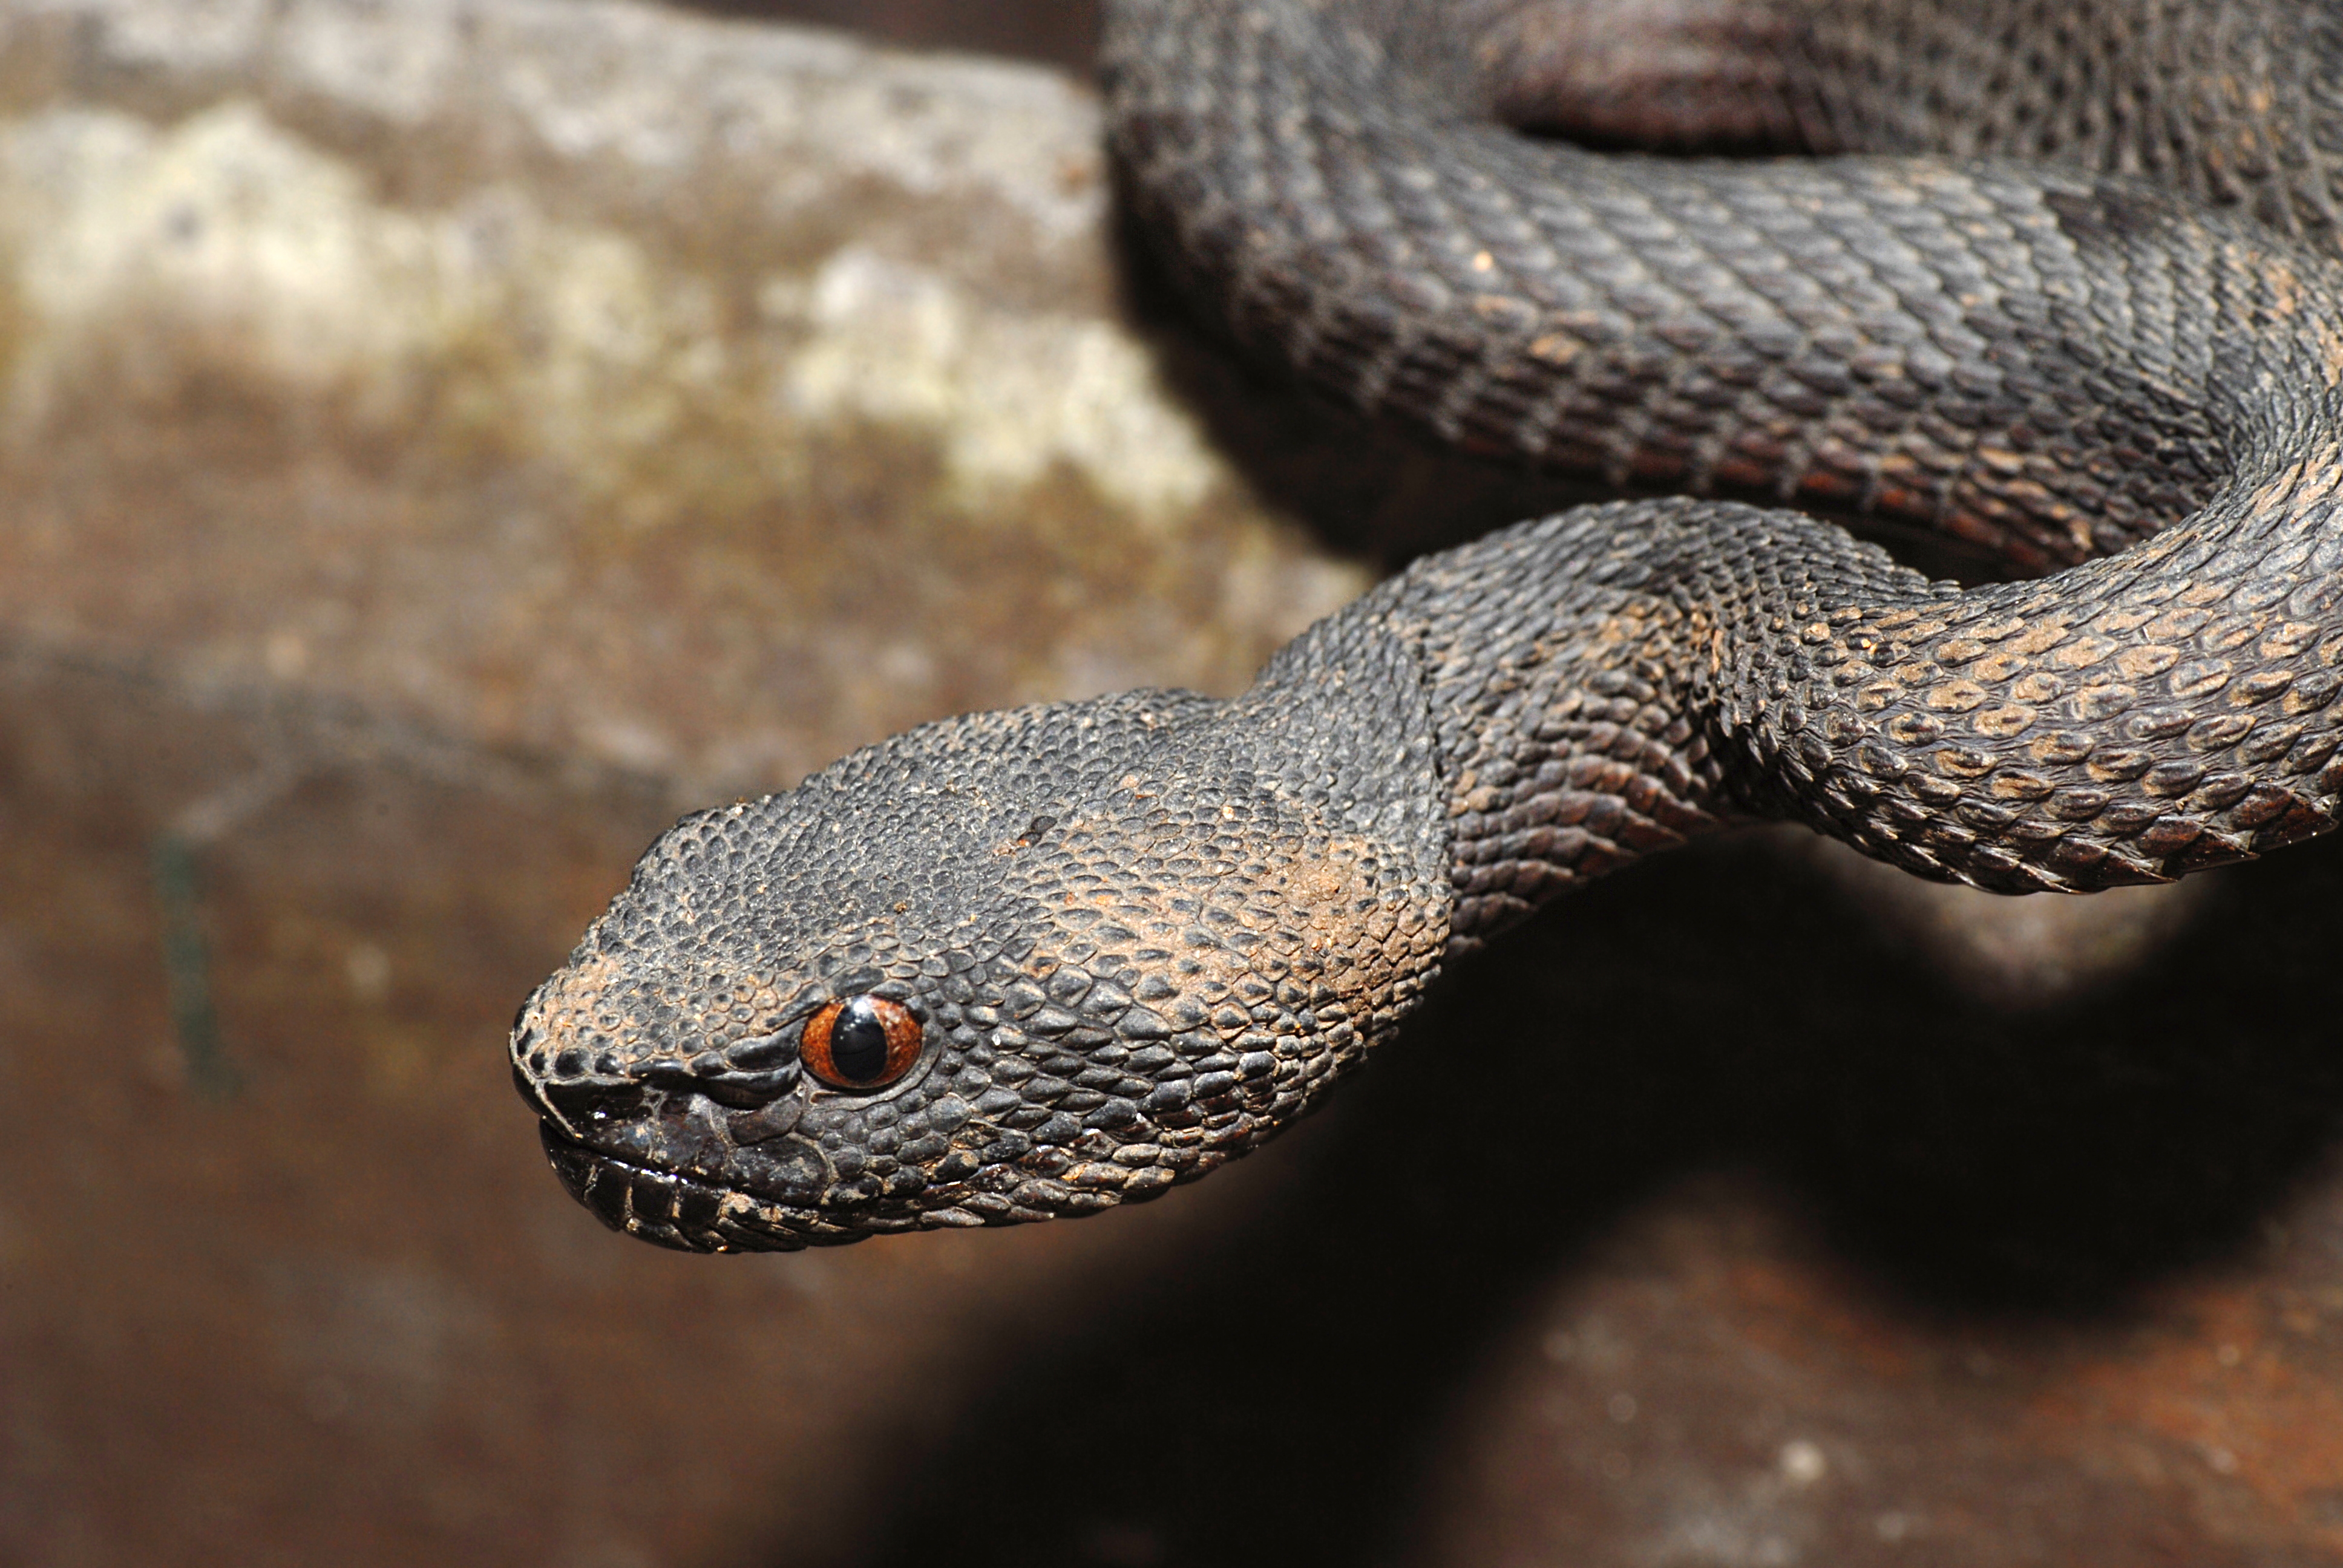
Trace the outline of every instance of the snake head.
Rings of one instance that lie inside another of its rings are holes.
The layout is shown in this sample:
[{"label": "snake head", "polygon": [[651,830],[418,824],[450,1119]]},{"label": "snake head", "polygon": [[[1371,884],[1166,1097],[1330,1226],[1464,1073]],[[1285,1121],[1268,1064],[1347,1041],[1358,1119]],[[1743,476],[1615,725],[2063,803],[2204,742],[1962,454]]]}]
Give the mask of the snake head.
[{"label": "snake head", "polygon": [[1252,765],[1234,707],[1185,693],[1140,692],[1090,702],[972,716],[924,727],[849,758],[789,792],[692,815],[660,838],[564,967],[524,1005],[510,1040],[513,1070],[563,1183],[611,1227],[686,1251],[789,1250],[886,1232],[1068,1217],[1152,1197],[1226,1161],[1302,1112],[1428,980],[1445,937],[1444,897],[1413,853],[1346,820],[1339,802]]}]

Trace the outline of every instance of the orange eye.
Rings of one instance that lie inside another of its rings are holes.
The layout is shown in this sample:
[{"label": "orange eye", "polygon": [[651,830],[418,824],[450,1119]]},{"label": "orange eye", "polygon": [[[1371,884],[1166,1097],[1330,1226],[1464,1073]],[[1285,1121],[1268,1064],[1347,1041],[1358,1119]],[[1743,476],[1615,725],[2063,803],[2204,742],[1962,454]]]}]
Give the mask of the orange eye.
[{"label": "orange eye", "polygon": [[806,1022],[800,1040],[799,1057],[806,1070],[832,1088],[864,1091],[885,1087],[901,1077],[918,1058],[922,1041],[921,1027],[907,1008],[889,999],[866,994],[826,1004]]}]

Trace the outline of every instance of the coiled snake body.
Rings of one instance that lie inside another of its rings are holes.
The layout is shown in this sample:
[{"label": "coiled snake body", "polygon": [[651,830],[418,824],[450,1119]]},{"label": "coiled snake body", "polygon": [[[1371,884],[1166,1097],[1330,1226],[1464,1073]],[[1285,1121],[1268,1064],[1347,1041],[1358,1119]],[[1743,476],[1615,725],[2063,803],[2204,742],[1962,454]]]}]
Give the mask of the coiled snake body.
[{"label": "coiled snake body", "polygon": [[[1108,7],[1111,132],[1133,204],[1186,286],[1237,339],[1364,407],[1399,414],[1451,440],[1628,485],[1857,511],[1943,530],[2052,576],[1967,588],[1925,579],[1826,522],[1730,499],[1649,499],[1565,512],[1423,560],[1292,642],[1233,700],[1152,691],[943,721],[853,755],[788,793],[691,816],[669,833],[515,1027],[512,1062],[561,1179],[614,1227],[689,1250],[769,1249],[1088,1212],[1201,1175],[1294,1119],[1408,1010],[1441,966],[1576,882],[1736,819],[1791,818],[1915,872],[2016,893],[2166,879],[2322,832],[2338,818],[2343,742],[2343,278],[2332,260],[2343,146],[2343,11],[2326,4],[1654,1],[1618,17],[1496,0],[1123,0]],[[1516,133],[1506,122],[1558,125],[1650,146],[1694,136],[1899,154],[1723,162],[1594,153]]]}]

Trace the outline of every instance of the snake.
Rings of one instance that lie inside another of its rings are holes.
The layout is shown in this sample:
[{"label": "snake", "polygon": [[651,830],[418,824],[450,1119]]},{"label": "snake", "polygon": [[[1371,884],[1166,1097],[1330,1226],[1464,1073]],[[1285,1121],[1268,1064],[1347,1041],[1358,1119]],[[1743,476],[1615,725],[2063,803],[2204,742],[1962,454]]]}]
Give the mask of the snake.
[{"label": "snake", "polygon": [[[1471,452],[1613,486],[1623,498],[1522,523],[1413,563],[1291,641],[1233,698],[1153,689],[941,719],[856,752],[785,791],[690,814],[665,834],[515,1022],[509,1060],[558,1179],[608,1226],[671,1249],[752,1251],[1083,1215],[1153,1198],[1244,1154],[1311,1110],[1401,1023],[1445,969],[1579,884],[1708,833],[1759,820],[1795,821],[1916,875],[2014,894],[2166,881],[2324,833],[2343,811],[2343,6],[2325,0],[1109,0],[1101,60],[1122,199],[1176,288],[1232,346],[1321,394]],[[1842,523],[1925,528],[2006,565],[1991,581],[1932,581]]]}]

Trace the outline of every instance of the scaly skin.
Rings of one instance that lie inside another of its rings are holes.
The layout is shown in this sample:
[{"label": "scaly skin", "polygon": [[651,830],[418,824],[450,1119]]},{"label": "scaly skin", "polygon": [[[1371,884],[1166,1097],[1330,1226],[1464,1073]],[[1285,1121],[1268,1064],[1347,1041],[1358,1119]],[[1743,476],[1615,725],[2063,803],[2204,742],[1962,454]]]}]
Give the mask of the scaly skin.
[{"label": "scaly skin", "polygon": [[[1576,882],[1733,820],[1788,817],[1917,873],[2016,893],[2163,880],[2324,831],[2343,808],[2342,286],[2320,226],[2333,171],[2304,112],[2334,61],[2328,9],[2149,6],[2093,59],[2155,58],[2179,15],[2210,42],[2131,94],[2115,133],[2071,136],[2075,156],[2146,167],[2137,144],[2217,80],[2264,116],[2204,151],[2217,175],[2241,143],[2282,151],[2220,211],[2141,184],[2069,169],[1904,156],[1723,164],[1598,156],[1524,139],[1481,116],[1493,104],[1570,118],[1581,91],[1517,47],[1484,73],[1476,43],[1564,25],[1577,9],[1474,2],[1439,29],[1411,2],[1111,5],[1106,50],[1115,144],[1134,200],[1186,285],[1237,340],[1342,395],[1459,441],[1622,482],[1834,504],[1949,530],[2055,576],[1969,589],[1925,580],[1826,523],[1717,498],[1625,502],[1526,524],[1418,564],[1289,645],[1238,699],[1145,693],[944,721],[854,755],[788,793],[686,819],[516,1023],[512,1061],[564,1182],[615,1227],[693,1251],[790,1248],[896,1231],[1080,1215],[1193,1179],[1290,1122],[1403,1017],[1441,966]],[[1753,94],[1716,100],[1722,123],[1792,121],[1834,145],[1875,123],[1892,145],[1943,106],[1897,112],[1882,18],[1942,21],[1936,8],[1835,0],[1786,30],[1769,6],[1701,2],[1786,52]],[[917,1058],[882,1088],[830,1088],[807,1069],[808,1019],[854,996],[907,1009]]]}]

